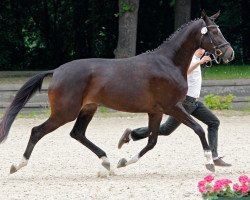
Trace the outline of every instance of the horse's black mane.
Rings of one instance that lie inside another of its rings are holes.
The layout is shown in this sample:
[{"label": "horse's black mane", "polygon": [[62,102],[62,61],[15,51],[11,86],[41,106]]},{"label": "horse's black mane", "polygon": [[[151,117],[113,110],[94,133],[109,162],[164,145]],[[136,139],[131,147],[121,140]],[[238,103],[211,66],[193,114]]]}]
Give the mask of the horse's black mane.
[{"label": "horse's black mane", "polygon": [[155,49],[146,51],[146,53],[154,52],[155,51],[161,48],[170,41],[171,41],[172,38],[176,35],[182,30],[186,27],[188,26],[194,22],[195,22],[201,19],[202,18],[197,18],[195,19],[190,21],[185,24],[184,24],[181,26],[173,33],[160,45],[156,48]]}]

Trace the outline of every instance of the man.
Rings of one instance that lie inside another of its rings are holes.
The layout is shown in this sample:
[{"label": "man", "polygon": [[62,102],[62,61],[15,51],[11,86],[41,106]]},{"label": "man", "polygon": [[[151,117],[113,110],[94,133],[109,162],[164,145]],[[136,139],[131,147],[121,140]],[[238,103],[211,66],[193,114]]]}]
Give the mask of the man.
[{"label": "man", "polygon": [[[187,112],[196,118],[204,123],[208,126],[208,139],[210,148],[211,148],[214,165],[226,167],[232,165],[223,161],[221,157],[218,157],[217,147],[218,145],[218,130],[220,122],[218,118],[201,102],[197,99],[201,96],[200,95],[202,81],[201,70],[200,65],[208,62],[212,59],[208,56],[203,56],[205,50],[199,47],[195,52],[193,57],[189,68],[187,74],[188,90],[186,98],[183,105]],[[147,127],[135,129],[134,130],[126,129],[119,141],[118,148],[120,149],[124,143],[128,143],[131,139],[135,141],[145,138],[149,136],[149,131]],[[181,123],[174,118],[170,116],[169,117],[166,122],[160,126],[159,135],[164,135],[166,136],[171,134]]]}]

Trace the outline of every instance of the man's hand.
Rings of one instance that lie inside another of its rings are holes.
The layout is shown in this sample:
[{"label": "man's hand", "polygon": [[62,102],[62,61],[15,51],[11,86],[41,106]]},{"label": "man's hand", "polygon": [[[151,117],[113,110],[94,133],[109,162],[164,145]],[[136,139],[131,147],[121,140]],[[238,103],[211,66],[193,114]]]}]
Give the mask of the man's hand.
[{"label": "man's hand", "polygon": [[210,60],[211,62],[211,60],[210,56],[206,56],[202,57],[202,59],[200,60],[200,64],[208,63]]}]

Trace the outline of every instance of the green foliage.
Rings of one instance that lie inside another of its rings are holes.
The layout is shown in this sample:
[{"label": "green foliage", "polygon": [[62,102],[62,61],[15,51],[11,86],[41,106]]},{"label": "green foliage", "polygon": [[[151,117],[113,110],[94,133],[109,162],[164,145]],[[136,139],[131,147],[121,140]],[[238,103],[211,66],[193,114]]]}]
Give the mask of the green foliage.
[{"label": "green foliage", "polygon": [[128,3],[123,1],[121,1],[120,5],[120,9],[119,13],[115,14],[116,17],[123,16],[125,13],[130,12],[134,12],[136,10],[136,6],[132,3]]},{"label": "green foliage", "polygon": [[209,107],[210,109],[217,110],[227,109],[231,109],[231,104],[235,97],[233,94],[231,94],[224,96],[220,96],[212,94],[211,94],[204,96],[204,101],[205,105]]},{"label": "green foliage", "polygon": [[171,5],[169,6],[173,6],[171,7],[175,6],[176,2],[176,0],[171,0],[169,4]]},{"label": "green foliage", "polygon": [[[53,69],[66,62],[76,59],[95,57],[114,58],[113,52],[117,45],[118,31],[118,19],[113,15],[118,12],[117,17],[128,12],[133,12],[137,9],[133,3],[129,3],[121,2],[121,11],[118,10],[118,0],[114,1],[106,0],[69,0],[53,1],[55,0],[31,1],[24,0],[20,1],[0,0],[0,70],[42,70]],[[248,44],[249,38],[248,1],[237,1],[229,0],[225,1],[207,0],[202,1],[197,1],[191,10],[192,20],[196,17],[200,17],[200,9],[205,6],[208,15],[213,14],[220,9],[222,12],[220,17],[217,22],[226,39],[231,43],[235,51],[235,63],[240,64],[248,62],[250,57]],[[174,32],[174,16],[176,0],[141,0],[138,17],[137,54],[153,49],[160,45],[168,36]],[[245,74],[245,69],[240,68],[235,72],[239,78],[250,78],[250,73]],[[218,73],[224,79],[231,76],[232,71],[224,75],[221,69]],[[205,79],[210,76],[210,68],[205,72]],[[211,70],[216,74],[212,66]],[[242,15],[243,11],[247,15]]]},{"label": "green foliage", "polygon": [[113,57],[113,50],[116,48],[117,26],[113,25],[117,22],[112,13],[116,12],[117,2],[106,0],[69,0],[55,1],[51,0],[43,1],[18,1],[2,0],[0,4],[0,70],[36,70],[53,69],[66,62],[76,59],[94,57]]}]

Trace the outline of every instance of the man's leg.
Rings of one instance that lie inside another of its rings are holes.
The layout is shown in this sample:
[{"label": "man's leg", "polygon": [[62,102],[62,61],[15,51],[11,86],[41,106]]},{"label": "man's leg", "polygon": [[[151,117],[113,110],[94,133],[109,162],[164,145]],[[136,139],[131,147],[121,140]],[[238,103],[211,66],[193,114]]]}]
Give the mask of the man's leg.
[{"label": "man's leg", "polygon": [[[161,124],[159,132],[159,135],[169,135],[181,124],[176,119],[170,116],[169,116],[165,123]],[[138,140],[143,139],[149,136],[149,132],[148,127],[141,127],[143,128],[139,128],[132,130],[131,131],[131,137],[134,141]]]},{"label": "man's leg", "polygon": [[231,166],[231,165],[226,163],[220,158],[218,158],[218,150],[217,152],[218,144],[218,130],[220,123],[219,119],[201,102],[198,102],[198,104],[197,108],[193,111],[192,116],[193,116],[204,123],[208,126],[207,131],[208,129],[208,137],[209,145],[211,149],[213,158],[214,158],[215,165],[224,166]]},{"label": "man's leg", "polygon": [[[118,149],[120,149],[124,143],[128,143],[131,139],[134,141],[135,141],[146,138],[148,137],[150,133],[148,127],[142,127],[140,128],[139,128],[132,130],[128,128],[125,130],[118,143]],[[176,119],[170,116],[169,116],[166,122],[161,125],[159,131],[159,135],[169,135],[181,124]]]},{"label": "man's leg", "polygon": [[[150,133],[149,132],[148,127],[141,127],[143,128],[139,128],[132,130],[127,128],[121,137],[118,143],[118,148],[120,149],[124,143],[128,143],[131,139],[135,141],[138,140],[143,139],[149,136]],[[161,125],[159,131],[159,135],[164,135],[166,136],[171,134],[180,124],[176,119],[170,116],[169,116],[166,122]],[[188,113],[192,113],[196,108],[197,107],[197,103],[186,100],[183,103],[184,108],[185,108]]]}]

